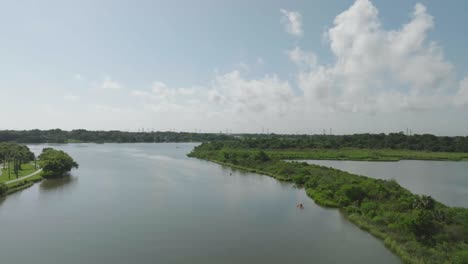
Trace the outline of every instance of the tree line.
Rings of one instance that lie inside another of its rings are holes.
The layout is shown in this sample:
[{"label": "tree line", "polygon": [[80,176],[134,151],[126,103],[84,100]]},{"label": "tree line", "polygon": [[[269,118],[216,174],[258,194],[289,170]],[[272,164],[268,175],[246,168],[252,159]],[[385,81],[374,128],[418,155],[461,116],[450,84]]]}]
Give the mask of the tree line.
[{"label": "tree line", "polygon": [[68,131],[59,129],[43,130],[34,129],[36,130],[25,130],[21,131],[9,130],[4,130],[0,131],[0,142],[9,141],[13,141],[23,143],[58,143],[81,142],[108,143],[112,142],[117,143],[158,142],[203,142],[207,141],[232,139],[234,137],[224,134],[198,133],[178,132],[136,132],[114,131],[92,131],[81,129]]},{"label": "tree line", "polygon": [[268,134],[236,134],[236,135],[209,133],[167,132],[136,132],[114,131],[92,131],[81,129],[68,131],[59,129],[45,130],[34,130],[17,131],[13,130],[0,130],[0,142],[11,141],[23,143],[57,143],[80,142],[108,143],[165,142],[220,142],[218,146],[224,145],[230,148],[284,149],[310,149],[314,148],[329,149],[349,148],[372,149],[401,149],[438,152],[468,152],[468,136],[457,136],[453,137],[424,134],[405,135],[403,132],[386,134],[382,133],[378,134],[328,135],[290,135]]},{"label": "tree line", "polygon": [[422,151],[443,152],[468,152],[468,136],[464,137],[460,136],[453,137],[443,136],[437,136],[429,134],[417,134],[408,136],[403,133],[395,133],[385,134],[364,134],[342,135],[248,135],[244,135],[238,139],[207,145],[207,147],[220,149],[224,147],[228,148],[271,149],[277,149],[281,150],[288,149],[333,149],[348,148],[371,149],[402,149]]}]

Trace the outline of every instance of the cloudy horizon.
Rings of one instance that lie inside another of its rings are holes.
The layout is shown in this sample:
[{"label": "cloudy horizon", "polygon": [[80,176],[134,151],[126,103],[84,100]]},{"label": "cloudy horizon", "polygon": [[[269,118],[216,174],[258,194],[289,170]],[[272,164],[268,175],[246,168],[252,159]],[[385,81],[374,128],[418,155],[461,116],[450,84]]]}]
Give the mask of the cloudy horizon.
[{"label": "cloudy horizon", "polygon": [[0,129],[44,129],[137,130],[142,128],[161,131],[246,132],[298,133],[319,134],[331,128],[335,134],[397,132],[410,128],[415,133],[431,133],[439,135],[468,135],[468,63],[463,49],[468,43],[468,37],[461,35],[463,21],[468,20],[459,11],[467,4],[455,1],[445,6],[435,1],[400,1],[397,9],[387,2],[375,0],[298,2],[264,2],[251,5],[243,1],[223,5],[209,0],[203,1],[207,8],[185,2],[186,8],[181,10],[177,3],[142,1],[135,6],[126,1],[86,1],[70,4],[49,0],[40,5],[32,1],[3,3],[0,13],[1,28],[6,41],[1,43],[0,56],[4,62],[0,68],[5,77],[0,79],[1,99],[0,108],[5,117]]}]

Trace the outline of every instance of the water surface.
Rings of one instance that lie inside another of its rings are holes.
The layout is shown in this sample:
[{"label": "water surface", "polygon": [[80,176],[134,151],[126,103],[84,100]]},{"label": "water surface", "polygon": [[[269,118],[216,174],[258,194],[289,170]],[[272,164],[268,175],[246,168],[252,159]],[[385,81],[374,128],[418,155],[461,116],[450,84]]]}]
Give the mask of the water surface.
[{"label": "water surface", "polygon": [[394,179],[401,185],[414,193],[420,194],[431,195],[437,200],[451,206],[468,207],[468,162],[464,161],[460,162],[444,161],[426,161],[406,160],[395,162],[382,162],[350,161],[316,160],[307,160],[308,163],[331,167],[357,174],[380,179]]},{"label": "water surface", "polygon": [[[184,155],[196,145],[192,144],[71,144],[51,146],[64,150],[73,156],[81,166],[72,172],[72,176],[62,180],[44,181],[28,189],[10,196],[0,202],[0,251],[1,263],[70,264],[89,263],[93,264],[162,263],[380,263],[399,263],[399,259],[389,252],[381,242],[344,219],[337,210],[325,209],[317,206],[306,196],[304,191],[266,176],[236,171],[209,162],[188,158]],[[39,153],[43,145],[32,145],[32,150]],[[298,202],[304,203],[305,210],[295,208]]]}]

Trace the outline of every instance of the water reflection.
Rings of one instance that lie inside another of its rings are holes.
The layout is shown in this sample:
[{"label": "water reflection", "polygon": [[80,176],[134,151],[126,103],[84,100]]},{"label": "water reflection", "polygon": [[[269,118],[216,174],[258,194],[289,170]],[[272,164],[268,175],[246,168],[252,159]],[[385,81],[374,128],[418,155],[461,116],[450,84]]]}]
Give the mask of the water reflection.
[{"label": "water reflection", "polygon": [[60,190],[64,188],[66,188],[73,184],[77,182],[78,179],[79,178],[71,175],[68,175],[64,177],[59,179],[46,179],[41,182],[39,187],[41,191],[45,191]]}]

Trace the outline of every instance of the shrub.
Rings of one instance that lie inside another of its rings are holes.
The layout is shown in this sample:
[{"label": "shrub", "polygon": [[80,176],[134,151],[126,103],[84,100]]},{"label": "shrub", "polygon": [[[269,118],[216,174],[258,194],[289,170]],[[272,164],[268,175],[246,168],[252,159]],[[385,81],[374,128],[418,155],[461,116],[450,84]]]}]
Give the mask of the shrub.
[{"label": "shrub", "polygon": [[2,183],[0,183],[0,196],[2,196],[6,195],[6,194],[8,190],[8,186],[6,184]]}]

